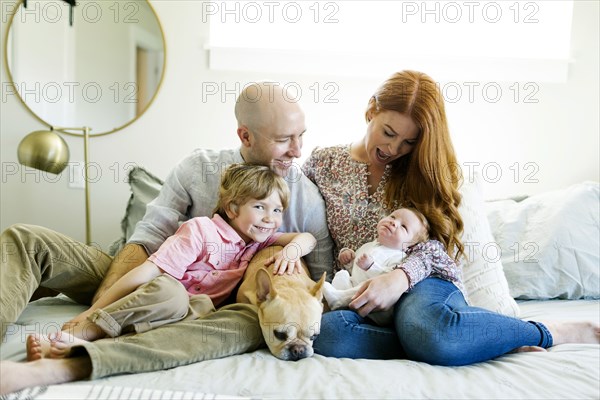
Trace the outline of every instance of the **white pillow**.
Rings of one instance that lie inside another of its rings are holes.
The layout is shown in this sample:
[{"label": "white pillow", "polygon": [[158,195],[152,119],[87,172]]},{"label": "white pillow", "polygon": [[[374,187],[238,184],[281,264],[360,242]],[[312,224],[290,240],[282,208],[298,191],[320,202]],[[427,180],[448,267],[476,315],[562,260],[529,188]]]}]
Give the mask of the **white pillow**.
[{"label": "white pillow", "polygon": [[519,299],[543,299],[558,298],[565,299],[600,298],[600,232],[599,216],[600,208],[600,192],[598,182],[586,182],[563,189],[532,196],[520,202],[508,200],[487,203],[488,216],[495,239],[502,249],[502,261],[512,296]]},{"label": "white pillow", "polygon": [[519,315],[519,307],[509,293],[508,285],[498,251],[486,214],[484,198],[482,191],[481,178],[476,174],[471,177],[465,177],[462,185],[459,190],[463,197],[459,209],[464,225],[462,240],[465,247],[465,258],[462,263],[463,279],[468,298],[471,305],[494,311],[506,315],[515,317]]}]

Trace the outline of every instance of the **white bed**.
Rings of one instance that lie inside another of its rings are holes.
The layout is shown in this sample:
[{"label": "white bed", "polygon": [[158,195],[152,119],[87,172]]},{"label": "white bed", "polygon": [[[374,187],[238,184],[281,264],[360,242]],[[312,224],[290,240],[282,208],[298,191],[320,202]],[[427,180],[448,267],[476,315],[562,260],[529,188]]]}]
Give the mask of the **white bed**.
[{"label": "white bed", "polygon": [[[495,360],[464,367],[441,367],[403,360],[394,361],[337,359],[318,356],[295,362],[277,360],[266,350],[221,359],[202,362],[169,370],[150,373],[117,376],[89,382],[78,382],[61,386],[65,389],[71,386],[73,391],[80,390],[82,383],[87,384],[207,393],[254,398],[277,399],[353,399],[416,398],[463,399],[600,399],[600,349],[599,345],[566,344],[553,347],[547,353],[523,353],[506,355]],[[9,327],[10,334],[0,348],[1,359],[24,360],[25,336],[32,332],[45,333],[57,329],[60,324],[84,308],[65,298],[45,298],[30,304],[16,325]],[[595,300],[553,300],[549,301],[527,301],[520,303],[521,317],[527,319],[550,318],[567,320],[588,319],[600,322],[600,302]]]},{"label": "white bed", "polygon": [[[266,350],[150,373],[116,376],[89,382],[80,382],[34,391],[28,391],[7,396],[12,399],[39,398],[202,398],[201,393],[251,398],[342,399],[427,398],[450,399],[600,399],[600,344],[565,344],[550,348],[548,352],[509,354],[487,362],[463,367],[442,367],[404,360],[358,360],[326,358],[318,355],[295,362],[277,360]],[[465,284],[471,303],[528,320],[590,320],[600,324],[600,228],[599,215],[600,193],[598,183],[583,183],[561,190],[534,196],[520,202],[511,200],[484,203],[480,185],[475,180],[462,187],[463,203],[460,210],[465,223],[463,242],[468,244],[469,262],[463,266]],[[62,323],[84,309],[63,296],[32,301],[16,324],[9,326],[7,336],[0,346],[1,359],[24,360],[26,335],[33,333],[47,334],[58,329]],[[144,212],[145,204],[160,189],[160,181],[139,168],[130,175],[132,195],[123,224],[124,238]],[[140,387],[170,392],[139,392]]]}]

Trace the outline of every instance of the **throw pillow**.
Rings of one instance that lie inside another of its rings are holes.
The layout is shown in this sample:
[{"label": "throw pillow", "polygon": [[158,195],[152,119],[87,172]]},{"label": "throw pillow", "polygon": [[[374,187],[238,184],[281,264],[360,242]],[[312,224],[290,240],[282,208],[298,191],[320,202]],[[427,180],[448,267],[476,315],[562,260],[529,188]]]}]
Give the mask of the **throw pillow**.
[{"label": "throw pillow", "polygon": [[501,261],[498,247],[495,241],[487,218],[480,176],[476,174],[471,177],[465,177],[462,185],[459,190],[462,195],[462,200],[459,209],[464,225],[462,240],[465,247],[465,258],[462,265],[463,278],[470,304],[506,315],[516,317],[519,313],[519,308],[514,299],[511,297]]},{"label": "throw pillow", "polygon": [[512,296],[519,299],[545,299],[558,298],[563,299],[600,298],[600,224],[599,219],[600,190],[597,182],[586,182],[563,189],[532,196],[520,202],[508,200],[487,203],[488,215],[494,236],[502,249],[502,261]]},{"label": "throw pillow", "polygon": [[146,204],[156,198],[162,187],[163,181],[141,167],[134,167],[129,171],[128,181],[132,192],[127,205],[125,214],[121,222],[122,236],[110,245],[109,253],[112,257],[123,247],[132,234],[138,221],[144,217],[146,209]]}]

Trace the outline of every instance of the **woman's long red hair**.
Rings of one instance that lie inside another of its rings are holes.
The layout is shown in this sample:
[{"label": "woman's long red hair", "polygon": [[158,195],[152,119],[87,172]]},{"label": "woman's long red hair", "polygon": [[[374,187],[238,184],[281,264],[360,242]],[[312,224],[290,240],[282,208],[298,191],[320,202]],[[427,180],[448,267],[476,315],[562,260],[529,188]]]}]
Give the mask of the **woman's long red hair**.
[{"label": "woman's long red hair", "polygon": [[443,98],[436,83],[426,74],[414,71],[402,71],[387,79],[369,101],[366,116],[383,111],[396,111],[409,116],[420,130],[418,141],[412,152],[396,160],[392,165],[391,177],[386,186],[386,199],[388,203],[414,207],[425,215],[431,227],[431,237],[444,244],[449,254],[453,254],[456,260],[464,253],[464,246],[460,239],[463,228],[463,222],[457,208],[462,198],[458,191],[461,178],[461,174],[449,133]]}]

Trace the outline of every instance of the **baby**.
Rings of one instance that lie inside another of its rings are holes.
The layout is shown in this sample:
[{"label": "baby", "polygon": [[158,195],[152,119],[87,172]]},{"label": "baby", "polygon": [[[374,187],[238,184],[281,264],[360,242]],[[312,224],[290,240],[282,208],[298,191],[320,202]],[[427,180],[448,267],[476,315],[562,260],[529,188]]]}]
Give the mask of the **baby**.
[{"label": "baby", "polygon": [[[346,265],[354,261],[351,276],[346,269],[336,273],[331,284],[326,282],[324,288],[324,296],[331,310],[347,307],[359,289],[363,282],[378,275],[391,271],[393,267],[401,264],[406,256],[406,250],[411,246],[429,239],[429,224],[423,214],[414,208],[400,208],[380,220],[377,225],[377,239],[363,245],[355,252],[347,247],[341,250],[338,257],[340,264]],[[369,318],[380,325],[386,325],[390,323],[392,310],[368,314]]]}]

